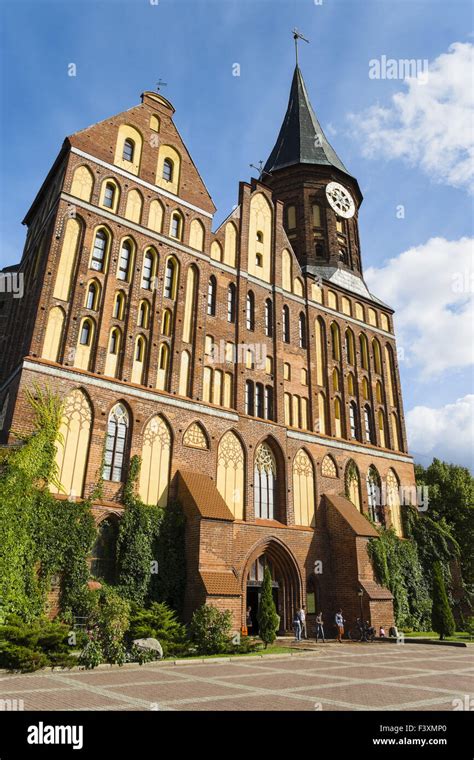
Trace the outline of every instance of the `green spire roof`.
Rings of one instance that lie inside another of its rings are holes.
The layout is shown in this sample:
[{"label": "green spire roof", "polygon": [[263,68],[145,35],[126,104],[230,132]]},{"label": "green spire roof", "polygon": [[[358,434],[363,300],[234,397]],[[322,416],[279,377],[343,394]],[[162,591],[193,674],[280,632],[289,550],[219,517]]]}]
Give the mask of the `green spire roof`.
[{"label": "green spire roof", "polygon": [[287,111],[275,145],[264,167],[264,171],[269,173],[292,165],[301,164],[331,165],[348,175],[349,173],[329,143],[312,108],[300,68],[296,65],[293,77]]}]

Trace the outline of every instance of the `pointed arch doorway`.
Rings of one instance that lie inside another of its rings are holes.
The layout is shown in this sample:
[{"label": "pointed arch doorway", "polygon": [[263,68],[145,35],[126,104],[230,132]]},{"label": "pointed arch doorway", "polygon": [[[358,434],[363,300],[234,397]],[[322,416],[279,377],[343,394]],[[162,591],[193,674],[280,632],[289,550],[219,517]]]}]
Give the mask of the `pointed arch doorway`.
[{"label": "pointed arch doorway", "polygon": [[243,612],[243,625],[245,625],[247,608],[251,607],[250,615],[252,623],[251,635],[258,635],[258,612],[264,573],[266,566],[270,570],[272,581],[272,592],[277,612],[280,617],[279,633],[287,632],[292,630],[292,622],[295,611],[301,603],[301,578],[297,564],[289,549],[276,539],[271,539],[259,544],[251,553],[246,563],[243,578],[243,598],[245,602]]}]

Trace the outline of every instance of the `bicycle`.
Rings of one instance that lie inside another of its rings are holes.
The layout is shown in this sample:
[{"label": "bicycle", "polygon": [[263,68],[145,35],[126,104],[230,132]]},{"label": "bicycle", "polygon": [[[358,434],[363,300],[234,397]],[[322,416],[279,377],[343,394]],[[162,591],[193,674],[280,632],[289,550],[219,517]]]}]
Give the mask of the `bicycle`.
[{"label": "bicycle", "polygon": [[365,624],[360,622],[360,619],[357,619],[355,623],[348,631],[348,637],[351,641],[358,642],[363,642],[372,643],[375,638],[375,630],[372,626],[368,626]]}]

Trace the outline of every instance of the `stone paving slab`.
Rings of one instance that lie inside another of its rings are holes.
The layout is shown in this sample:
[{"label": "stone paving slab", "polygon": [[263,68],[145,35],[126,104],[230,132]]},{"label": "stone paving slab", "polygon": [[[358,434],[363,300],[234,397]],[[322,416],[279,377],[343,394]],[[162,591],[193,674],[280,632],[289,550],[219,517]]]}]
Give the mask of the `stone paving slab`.
[{"label": "stone paving slab", "polygon": [[183,668],[170,663],[150,663],[144,666],[110,667],[92,671],[43,671],[39,673],[19,675],[0,674],[0,699],[23,699],[25,710],[69,711],[73,710],[110,711],[136,710],[235,711],[275,710],[299,711],[316,710],[453,710],[453,699],[471,697],[474,693],[474,659],[472,651],[409,644],[391,646],[344,644],[339,647],[331,646],[311,653],[276,657],[244,657],[221,661],[188,662]]}]

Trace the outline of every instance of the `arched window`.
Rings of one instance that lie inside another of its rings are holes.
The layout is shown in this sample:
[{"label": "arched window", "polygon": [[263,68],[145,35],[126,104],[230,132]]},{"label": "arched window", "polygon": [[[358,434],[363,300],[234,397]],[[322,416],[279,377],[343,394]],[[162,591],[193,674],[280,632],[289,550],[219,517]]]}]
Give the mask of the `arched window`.
[{"label": "arched window", "polygon": [[368,443],[373,443],[372,423],[371,412],[370,408],[367,404],[364,408],[364,427],[365,441]]},{"label": "arched window", "polygon": [[361,386],[362,396],[364,400],[368,400],[369,398],[369,387],[368,382],[366,377],[363,377],[361,382]]},{"label": "arched window", "polygon": [[79,341],[80,345],[85,346],[90,346],[93,329],[92,325],[91,320],[85,319],[82,324],[79,336]]},{"label": "arched window", "polygon": [[300,313],[299,318],[299,346],[303,349],[307,347],[307,337],[306,322],[306,318],[304,313]]},{"label": "arched window", "polygon": [[161,416],[157,415],[150,420],[145,428],[143,436],[142,461],[140,470],[139,491],[140,498],[147,504],[156,505],[163,507],[167,506],[170,471],[171,449],[171,434],[169,426]]},{"label": "arched window", "polygon": [[147,290],[151,290],[153,285],[153,279],[155,275],[156,271],[157,253],[152,249],[148,249],[144,255],[143,261],[142,274],[141,287]]},{"label": "arched window", "polygon": [[127,197],[126,206],[124,214],[125,218],[137,224],[140,224],[141,220],[143,201],[142,195],[135,189],[129,191]]},{"label": "arched window", "polygon": [[[66,396],[63,409],[63,414],[57,440],[55,444],[56,450],[55,460],[57,465],[58,479],[67,495],[82,498],[89,447],[92,422],[92,410],[86,394],[81,389],[74,389]],[[59,489],[50,483],[49,489],[57,494]]]},{"label": "arched window", "polygon": [[181,241],[183,232],[183,220],[182,215],[178,212],[174,212],[171,217],[170,230],[170,236]]},{"label": "arched window", "polygon": [[315,518],[314,472],[312,463],[307,453],[301,448],[295,456],[293,463],[293,483],[294,509],[295,525],[314,526]]},{"label": "arched window", "polygon": [[340,377],[339,372],[336,367],[333,370],[332,377],[333,391],[339,391],[340,389]]},{"label": "arched window", "polygon": [[324,369],[326,365],[326,333],[324,321],[320,318],[315,319],[316,347],[316,376],[317,384],[321,386],[326,385],[326,373]]},{"label": "arched window", "polygon": [[142,334],[136,337],[134,357],[132,367],[131,382],[139,384],[143,384],[143,377],[145,365],[146,353],[146,348],[147,344],[146,339]]},{"label": "arched window", "polygon": [[318,423],[318,432],[323,434],[327,434],[327,426],[326,403],[326,399],[324,393],[320,392],[318,395],[318,412],[319,416]]},{"label": "arched window", "polygon": [[390,511],[391,524],[397,536],[403,537],[403,527],[401,511],[399,482],[395,472],[390,468],[387,473],[386,482],[386,496],[387,506]]},{"label": "arched window", "polygon": [[321,466],[321,473],[323,477],[337,478],[337,468],[334,459],[330,455],[326,455],[323,460]]},{"label": "arched window", "polygon": [[254,293],[250,290],[247,295],[246,302],[246,326],[248,331],[254,331],[255,327],[255,302]]},{"label": "arched window", "polygon": [[333,360],[340,361],[341,357],[340,342],[340,333],[338,325],[334,322],[331,322],[332,354]]},{"label": "arched window", "polygon": [[122,482],[125,474],[125,459],[128,442],[129,417],[125,406],[119,403],[114,406],[109,415],[106,440],[103,474],[103,479],[115,482]]},{"label": "arched window", "polygon": [[359,471],[354,461],[350,459],[346,467],[345,474],[345,491],[347,497],[354,505],[361,512],[360,478]]},{"label": "arched window", "polygon": [[118,527],[117,520],[113,517],[102,520],[98,526],[96,539],[91,550],[91,560],[90,571],[92,576],[100,579],[112,585],[116,582],[116,547],[118,535]]},{"label": "arched window", "polygon": [[107,182],[104,189],[103,204],[106,208],[114,209],[115,194],[116,192],[116,187],[112,182]]},{"label": "arched window", "polygon": [[189,246],[199,251],[204,251],[204,242],[205,232],[204,227],[200,220],[196,219],[193,219],[190,226],[189,239]]},{"label": "arched window", "polygon": [[169,346],[165,343],[163,343],[160,348],[159,357],[158,367],[157,384],[157,389],[162,390],[168,390],[169,357]]},{"label": "arched window", "polygon": [[359,439],[358,432],[358,414],[356,402],[352,401],[349,406],[349,412],[350,430],[351,438],[355,439]]},{"label": "arched window", "polygon": [[107,234],[103,229],[99,229],[96,233],[94,241],[91,262],[91,269],[99,272],[103,272],[105,268],[105,261],[108,238]]},{"label": "arched window", "polygon": [[266,299],[265,304],[264,319],[265,335],[268,337],[273,337],[273,308],[271,299]]},{"label": "arched window", "polygon": [[228,287],[227,296],[227,321],[234,324],[236,315],[236,288],[234,284],[230,283]]},{"label": "arched window", "polygon": [[65,321],[65,313],[62,308],[55,306],[49,312],[42,353],[42,358],[57,362],[59,358],[63,335],[63,329]]},{"label": "arched window", "polygon": [[122,244],[120,253],[119,262],[117,273],[117,279],[128,282],[129,278],[131,264],[132,254],[132,246],[131,241],[125,240]]},{"label": "arched window", "polygon": [[254,385],[252,381],[248,380],[247,379],[245,387],[245,413],[250,416],[254,416]]},{"label": "arched window", "polygon": [[260,383],[256,383],[256,411],[255,413],[257,417],[264,418],[264,386]]},{"label": "arched window", "polygon": [[290,317],[288,305],[284,305],[283,308],[282,318],[283,324],[283,341],[289,344],[290,340]]},{"label": "arched window", "polygon": [[111,354],[117,354],[119,346],[120,340],[120,334],[119,330],[115,328],[115,329],[112,330],[110,340],[110,345],[109,349]]},{"label": "arched window", "polygon": [[123,150],[122,157],[124,161],[133,162],[135,145],[133,140],[127,138],[124,142],[123,146]]},{"label": "arched window", "polygon": [[392,448],[397,451],[401,450],[399,432],[399,428],[397,415],[393,411],[390,415],[391,424],[392,442]]},{"label": "arched window", "polygon": [[335,429],[335,433],[336,437],[342,437],[341,401],[337,396],[334,400],[334,407]]},{"label": "arched window", "polygon": [[217,457],[217,480],[216,484],[219,492],[236,519],[244,519],[244,464],[245,464],[243,447],[237,436],[233,432],[229,431],[224,434],[219,443]]},{"label": "arched window", "polygon": [[192,422],[183,435],[183,445],[187,447],[203,450],[209,449],[209,444],[207,435],[202,425],[197,422]]},{"label": "arched window", "polygon": [[382,368],[381,351],[380,344],[377,339],[374,338],[372,342],[373,349],[373,353],[375,372],[382,375]]},{"label": "arched window", "polygon": [[351,329],[347,329],[345,334],[346,342],[346,353],[347,363],[351,365],[355,365],[355,356],[354,339],[354,335]]},{"label": "arched window", "polygon": [[165,275],[164,291],[164,295],[166,298],[173,299],[176,297],[177,283],[178,266],[176,261],[173,257],[169,257],[166,264]]},{"label": "arched window", "polygon": [[207,312],[208,316],[215,316],[216,312],[216,293],[217,287],[216,278],[212,275],[209,280],[208,286],[207,307]]},{"label": "arched window", "polygon": [[185,350],[181,354],[180,368],[179,383],[178,391],[179,395],[184,396],[190,396],[190,379],[191,381],[190,373],[191,365],[190,356],[189,352]]},{"label": "arched window", "polygon": [[161,331],[164,336],[170,337],[172,330],[172,312],[168,309],[163,310]]},{"label": "arched window", "polygon": [[354,397],[355,393],[355,381],[354,376],[352,372],[349,372],[347,376],[347,380],[348,394]]},{"label": "arched window", "polygon": [[395,406],[396,400],[395,393],[396,385],[395,372],[394,357],[392,347],[386,343],[385,348],[386,374],[387,382],[388,399],[391,406]]},{"label": "arched window", "polygon": [[385,448],[386,446],[385,423],[385,419],[383,410],[379,409],[377,413],[378,424],[379,436],[379,442],[380,446]]},{"label": "arched window", "polygon": [[124,292],[120,291],[116,293],[114,302],[113,313],[113,317],[117,319],[123,319],[123,314],[125,301],[125,297]]},{"label": "arched window", "polygon": [[382,393],[382,385],[380,381],[376,381],[376,398],[377,402],[382,403],[383,396]]},{"label": "arched window", "polygon": [[121,343],[121,331],[117,327],[111,329],[104,372],[105,376],[116,377],[117,371],[118,359]]},{"label": "arched window", "polygon": [[282,253],[282,286],[285,291],[291,292],[292,288],[292,260],[290,252],[285,248]]},{"label": "arched window", "polygon": [[361,365],[363,369],[367,370],[369,369],[368,354],[368,345],[366,335],[361,333],[359,337],[360,349]]},{"label": "arched window", "polygon": [[262,519],[274,519],[275,515],[277,479],[277,470],[275,457],[269,445],[264,442],[258,446],[255,456],[254,481],[254,495],[255,517]]},{"label": "arched window", "polygon": [[93,176],[90,170],[84,165],[83,165],[76,168],[74,172],[70,193],[75,196],[88,202],[90,201],[94,182]]},{"label": "arched window", "polygon": [[385,524],[383,509],[381,502],[381,484],[379,475],[375,467],[371,465],[369,468],[367,475],[367,490],[369,517],[376,523]]},{"label": "arched window", "polygon": [[100,287],[98,283],[92,280],[89,285],[87,291],[85,307],[92,310],[98,310],[100,291]]},{"label": "arched window", "polygon": [[173,175],[174,165],[172,159],[166,158],[163,162],[163,173],[162,175],[164,180],[168,182],[173,182]]},{"label": "arched window", "polygon": [[141,301],[139,306],[137,320],[137,326],[147,329],[149,320],[149,313],[150,309],[148,301]]},{"label": "arched window", "polygon": [[274,417],[273,410],[274,405],[273,402],[273,390],[272,386],[265,386],[264,397],[264,418],[269,420],[273,420],[273,415]]}]

